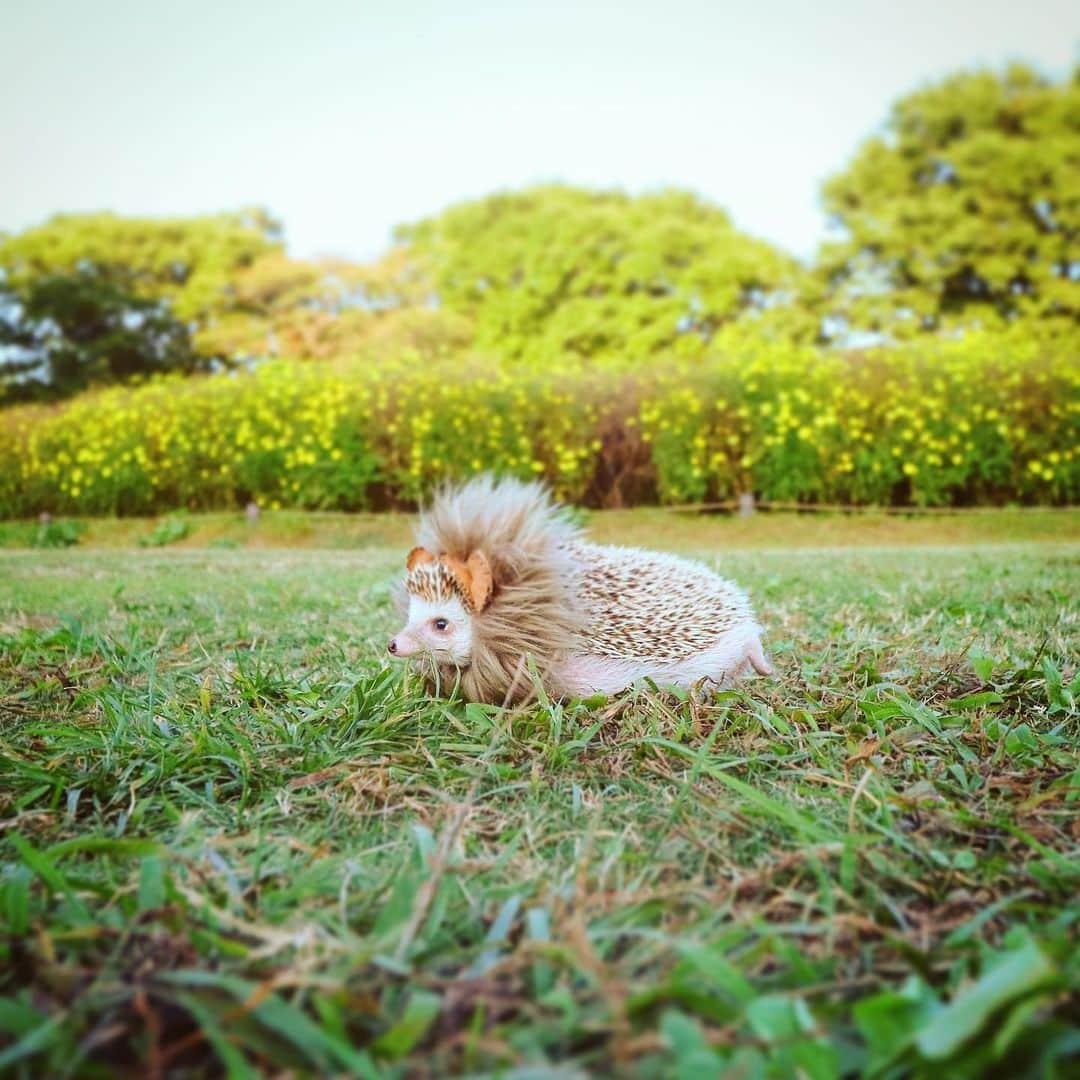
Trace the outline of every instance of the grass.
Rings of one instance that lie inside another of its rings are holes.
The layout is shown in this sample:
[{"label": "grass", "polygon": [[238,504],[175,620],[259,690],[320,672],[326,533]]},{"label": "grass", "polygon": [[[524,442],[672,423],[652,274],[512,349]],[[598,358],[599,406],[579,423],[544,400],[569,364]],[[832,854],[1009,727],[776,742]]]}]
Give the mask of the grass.
[{"label": "grass", "polygon": [[[0,552],[0,1069],[17,1076],[336,1074],[366,1076],[514,1075],[728,1076],[1074,1076],[1080,1062],[1080,776],[1076,602],[1080,549],[1074,515],[985,515],[981,534],[956,542],[957,519],[866,522],[696,520],[644,512],[592,518],[595,534],[702,552],[752,591],[767,628],[777,677],[748,681],[702,704],[644,690],[617,700],[547,704],[515,712],[424,698],[414,680],[382,660],[407,522],[376,523],[346,550],[182,547]],[[184,546],[215,539],[195,517]]]},{"label": "grass", "polygon": [[[595,537],[602,542],[641,543],[690,552],[743,547],[829,547],[1009,543],[1056,539],[1080,542],[1080,508],[975,509],[925,514],[864,511],[852,514],[825,512],[761,512],[746,518],[728,513],[716,514],[645,508],[626,511],[582,512],[581,517]],[[36,521],[0,521],[0,549],[53,546],[74,542],[91,547],[161,546],[162,542],[181,548],[318,548],[322,549],[397,548],[411,544],[412,518],[404,514],[316,513],[297,511],[263,511],[253,523],[239,513],[172,514],[159,518],[62,519],[43,527]]]}]

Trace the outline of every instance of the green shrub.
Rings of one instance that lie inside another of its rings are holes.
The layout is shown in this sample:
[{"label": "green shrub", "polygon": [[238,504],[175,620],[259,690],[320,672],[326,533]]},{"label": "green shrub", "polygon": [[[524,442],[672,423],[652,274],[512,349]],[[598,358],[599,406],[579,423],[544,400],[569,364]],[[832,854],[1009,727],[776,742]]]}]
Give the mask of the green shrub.
[{"label": "green shrub", "polygon": [[33,540],[33,546],[39,548],[60,548],[73,546],[79,543],[83,528],[78,522],[60,520],[62,521],[42,520],[36,529]]},{"label": "green shrub", "polygon": [[191,526],[185,515],[181,513],[168,515],[159,521],[151,532],[138,540],[139,546],[150,547],[156,547],[167,546],[187,538],[191,532]]}]

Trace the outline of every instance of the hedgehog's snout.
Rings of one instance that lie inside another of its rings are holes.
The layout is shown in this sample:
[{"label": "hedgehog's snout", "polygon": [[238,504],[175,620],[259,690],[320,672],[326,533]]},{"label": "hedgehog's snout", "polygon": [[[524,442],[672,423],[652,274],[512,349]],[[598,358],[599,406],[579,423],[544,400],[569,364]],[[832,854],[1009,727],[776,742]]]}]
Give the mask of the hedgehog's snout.
[{"label": "hedgehog's snout", "polygon": [[387,647],[390,654],[397,658],[407,658],[413,656],[418,650],[418,643],[409,635],[405,631],[401,631],[390,639]]}]

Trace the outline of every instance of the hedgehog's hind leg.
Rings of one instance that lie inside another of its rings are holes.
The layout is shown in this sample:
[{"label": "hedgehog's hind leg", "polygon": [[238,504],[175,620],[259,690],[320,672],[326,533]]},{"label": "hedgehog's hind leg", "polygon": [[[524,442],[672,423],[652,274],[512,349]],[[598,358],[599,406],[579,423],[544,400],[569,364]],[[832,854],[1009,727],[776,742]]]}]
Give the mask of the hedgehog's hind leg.
[{"label": "hedgehog's hind leg", "polygon": [[761,675],[769,675],[774,671],[765,656],[760,639],[760,633],[756,626],[745,630],[738,630],[725,634],[711,647],[680,662],[673,669],[674,681],[687,687],[703,677],[720,686],[728,685],[752,669]]},{"label": "hedgehog's hind leg", "polygon": [[754,634],[747,643],[746,657],[752,667],[759,675],[766,676],[773,674],[774,670],[765,655],[758,635]]}]

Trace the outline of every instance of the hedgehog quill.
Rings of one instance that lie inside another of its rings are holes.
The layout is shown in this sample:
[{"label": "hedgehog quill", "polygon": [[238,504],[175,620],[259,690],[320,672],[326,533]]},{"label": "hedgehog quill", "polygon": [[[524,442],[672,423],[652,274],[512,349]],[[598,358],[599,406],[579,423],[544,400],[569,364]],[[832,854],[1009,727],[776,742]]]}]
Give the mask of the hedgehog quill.
[{"label": "hedgehog quill", "polygon": [[527,699],[534,690],[530,667],[551,697],[615,694],[647,679],[662,687],[691,688],[703,683],[725,684],[752,669],[763,675],[772,673],[761,646],[761,632],[746,593],[701,563],[663,553],[590,543],[541,484],[485,475],[439,493],[420,516],[416,545],[408,555],[402,597],[407,623],[388,643],[391,655],[426,666],[434,688],[446,692],[456,686],[464,699],[502,705]]}]

